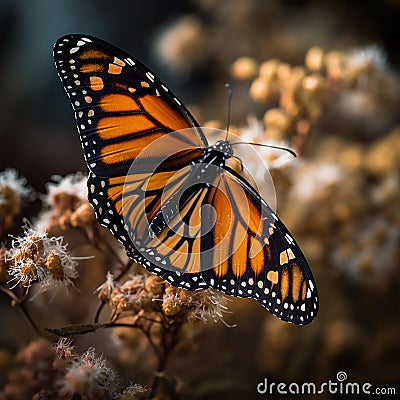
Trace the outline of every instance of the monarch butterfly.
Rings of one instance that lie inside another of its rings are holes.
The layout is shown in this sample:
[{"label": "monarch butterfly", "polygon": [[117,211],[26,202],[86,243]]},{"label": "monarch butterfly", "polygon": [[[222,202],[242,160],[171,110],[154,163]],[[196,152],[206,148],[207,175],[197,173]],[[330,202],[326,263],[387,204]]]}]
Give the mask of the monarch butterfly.
[{"label": "monarch butterfly", "polygon": [[[224,139],[210,146],[198,123],[186,108],[162,82],[144,65],[121,50],[99,39],[86,35],[72,34],[60,38],[55,44],[54,55],[56,68],[73,107],[88,170],[88,198],[95,210],[97,219],[124,245],[128,256],[173,285],[191,290],[211,287],[236,297],[253,298],[282,320],[298,324],[307,324],[314,319],[318,311],[318,296],[315,282],[307,262],[300,249],[284,225],[249,182],[227,165],[226,161],[233,156],[233,143]],[[143,157],[142,149],[150,149]]]}]

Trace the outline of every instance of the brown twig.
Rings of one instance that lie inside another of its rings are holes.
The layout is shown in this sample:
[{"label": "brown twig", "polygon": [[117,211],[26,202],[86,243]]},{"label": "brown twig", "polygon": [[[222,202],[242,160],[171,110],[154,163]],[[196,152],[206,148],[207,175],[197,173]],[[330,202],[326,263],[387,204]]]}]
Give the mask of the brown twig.
[{"label": "brown twig", "polygon": [[38,336],[42,336],[42,334],[31,316],[27,309],[26,305],[24,302],[25,298],[26,300],[26,295],[25,295],[21,298],[18,297],[14,292],[7,288],[3,286],[0,286],[0,291],[6,294],[11,300],[12,306],[17,307],[19,308],[26,319],[33,330]]}]

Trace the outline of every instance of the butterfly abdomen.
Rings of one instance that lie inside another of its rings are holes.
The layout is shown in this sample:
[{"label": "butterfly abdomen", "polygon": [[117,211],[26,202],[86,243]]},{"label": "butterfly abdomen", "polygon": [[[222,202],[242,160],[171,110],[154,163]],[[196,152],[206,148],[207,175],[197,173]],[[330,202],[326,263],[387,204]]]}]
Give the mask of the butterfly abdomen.
[{"label": "butterfly abdomen", "polygon": [[178,214],[192,198],[194,194],[204,187],[210,187],[215,180],[218,174],[222,173],[221,167],[224,165],[225,159],[224,153],[216,149],[212,146],[207,149],[202,157],[195,161],[190,166],[190,177],[186,182],[188,183],[183,185],[163,203],[160,209],[155,215],[149,223],[149,234],[152,239],[158,235],[175,219]]}]

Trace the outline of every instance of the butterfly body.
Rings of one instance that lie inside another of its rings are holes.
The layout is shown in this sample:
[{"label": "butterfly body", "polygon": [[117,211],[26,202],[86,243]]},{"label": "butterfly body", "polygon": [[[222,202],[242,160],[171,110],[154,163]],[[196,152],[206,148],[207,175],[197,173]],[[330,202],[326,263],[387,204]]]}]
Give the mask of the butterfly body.
[{"label": "butterfly body", "polygon": [[[231,143],[227,140],[218,140],[215,144],[204,149],[201,156],[190,163],[190,176],[188,179],[192,186],[196,185],[210,187],[219,174],[223,174],[225,170],[225,161],[229,158],[233,156],[233,149]],[[184,193],[187,188],[184,186],[181,187],[165,202],[157,213],[149,223],[149,235],[153,238],[164,230],[167,224],[175,218],[179,210],[183,208],[185,203],[190,200],[190,195],[197,190],[193,190],[185,196]]]},{"label": "butterfly body", "polygon": [[281,319],[298,324],[307,324],[315,318],[318,310],[318,296],[314,279],[301,250],[284,225],[252,185],[238,173],[227,165],[227,160],[233,156],[233,141],[221,140],[211,146],[193,116],[169,89],[145,66],[121,50],[99,39],[85,35],[68,35],[57,40],[54,50],[56,68],[73,107],[86,161],[90,171],[88,181],[88,198],[95,210],[97,219],[123,244],[129,257],[175,286],[193,290],[211,287],[233,296],[253,298]]}]

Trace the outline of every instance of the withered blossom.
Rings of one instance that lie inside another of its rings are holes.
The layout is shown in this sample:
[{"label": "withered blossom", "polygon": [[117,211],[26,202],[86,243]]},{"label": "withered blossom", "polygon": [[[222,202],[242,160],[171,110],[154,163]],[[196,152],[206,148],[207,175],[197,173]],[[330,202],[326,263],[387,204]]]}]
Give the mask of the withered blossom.
[{"label": "withered blossom", "polygon": [[14,169],[8,168],[1,172],[0,173],[0,237],[12,226],[14,217],[20,213],[23,200],[32,200],[34,197],[34,190],[29,186],[25,177],[19,176],[18,172]]},{"label": "withered blossom", "polygon": [[12,237],[12,247],[7,253],[6,259],[10,266],[8,272],[12,278],[10,282],[15,287],[19,285],[29,290],[33,283],[38,282],[40,291],[52,290],[62,286],[72,285],[74,280],[78,275],[76,268],[77,263],[74,258],[70,256],[66,249],[68,245],[63,245],[63,237],[48,237],[47,233],[36,230],[26,225],[24,228],[25,235],[21,237]]},{"label": "withered blossom", "polygon": [[42,200],[44,205],[44,209],[39,216],[35,223],[35,227],[39,229],[44,229],[52,231],[56,227],[60,227],[62,231],[70,227],[84,227],[91,224],[94,220],[94,212],[87,199],[87,176],[79,172],[67,175],[63,177],[55,174],[52,178],[53,181],[46,184],[47,194],[42,196]]},{"label": "withered blossom", "polygon": [[94,293],[98,293],[98,297],[100,301],[105,302],[106,302],[110,299],[111,295],[116,287],[117,284],[114,279],[114,276],[109,270],[106,275],[106,279],[104,283],[103,283],[96,289]]},{"label": "withered blossom", "polygon": [[106,359],[102,356],[97,356],[93,347],[86,351],[86,352],[72,360],[66,369],[62,384],[61,395],[72,398],[79,396],[88,400],[107,399],[113,399],[118,392],[120,384],[118,374],[113,370],[106,366]]},{"label": "withered blossom", "polygon": [[61,337],[55,344],[53,348],[54,348],[55,351],[58,358],[63,359],[71,359],[77,357],[77,354],[74,352],[75,348],[75,346],[71,344],[73,343],[72,339],[64,337]]},{"label": "withered blossom", "polygon": [[168,317],[172,317],[176,319],[182,319],[191,322],[195,322],[199,321],[208,322],[212,321],[215,322],[221,321],[225,323],[223,319],[223,313],[227,313],[227,298],[221,293],[211,289],[207,289],[196,291],[189,291],[168,285],[165,290],[165,293],[163,297],[162,308],[164,314]]},{"label": "withered blossom", "polygon": [[142,385],[136,383],[129,385],[117,398],[117,400],[143,400],[148,399],[149,393],[150,395],[150,388],[147,386]]}]

